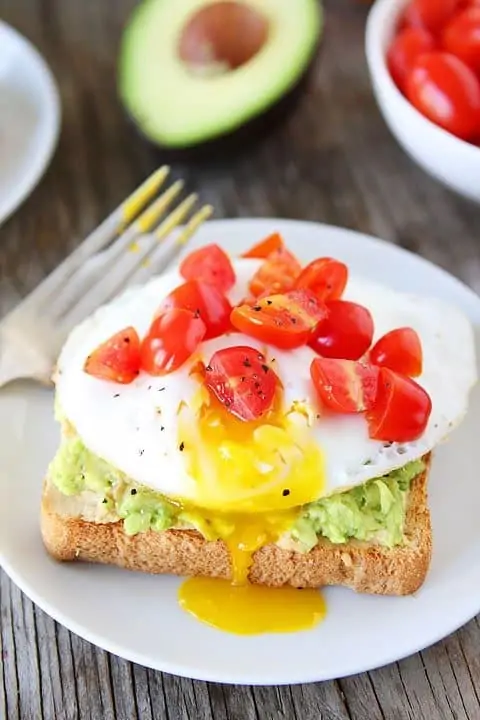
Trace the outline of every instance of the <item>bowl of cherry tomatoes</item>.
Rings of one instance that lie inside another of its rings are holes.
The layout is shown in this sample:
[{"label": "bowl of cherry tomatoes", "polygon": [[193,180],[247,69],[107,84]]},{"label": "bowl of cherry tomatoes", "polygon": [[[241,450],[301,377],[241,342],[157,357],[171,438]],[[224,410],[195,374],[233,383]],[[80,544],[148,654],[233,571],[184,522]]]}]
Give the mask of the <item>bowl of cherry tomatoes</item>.
[{"label": "bowl of cherry tomatoes", "polygon": [[468,198],[480,203],[480,0],[377,0],[369,13],[366,34],[366,53],[374,94],[385,121],[403,149],[426,171],[451,189]]}]

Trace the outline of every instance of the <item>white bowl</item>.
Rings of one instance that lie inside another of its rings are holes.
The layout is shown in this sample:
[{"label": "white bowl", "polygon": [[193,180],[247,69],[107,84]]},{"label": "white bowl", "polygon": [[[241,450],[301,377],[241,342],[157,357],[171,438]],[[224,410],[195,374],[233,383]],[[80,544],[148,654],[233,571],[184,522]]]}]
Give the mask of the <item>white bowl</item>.
[{"label": "white bowl", "polygon": [[480,202],[480,148],[459,139],[434,124],[415,109],[397,88],[389,72],[386,61],[386,53],[393,37],[398,19],[409,0],[376,0],[369,14],[366,32],[366,55],[375,97],[385,120],[391,131],[405,151],[427,172],[454,191],[472,200]]}]

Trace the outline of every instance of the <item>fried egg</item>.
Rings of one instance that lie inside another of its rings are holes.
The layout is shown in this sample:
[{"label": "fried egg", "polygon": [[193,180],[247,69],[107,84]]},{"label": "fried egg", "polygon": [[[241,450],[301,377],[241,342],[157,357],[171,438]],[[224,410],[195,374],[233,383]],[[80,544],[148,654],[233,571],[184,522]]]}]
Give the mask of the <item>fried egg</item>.
[{"label": "fried egg", "polygon": [[[402,294],[365,279],[351,277],[343,297],[368,307],[375,322],[375,339],[396,327],[411,326],[419,333],[423,348],[423,373],[417,380],[432,397],[433,410],[425,433],[413,443],[385,443],[370,439],[364,416],[324,414],[318,405],[310,377],[310,363],[316,355],[308,346],[286,352],[236,332],[204,342],[195,356],[172,374],[156,378],[142,373],[131,385],[115,385],[95,378],[83,372],[84,359],[103,341],[130,324],[141,334],[145,333],[161,300],[183,280],[175,271],[129,290],[96,312],[70,334],[59,359],[56,383],[59,405],[87,447],[130,478],[177,501],[209,511],[268,514],[288,510],[387,473],[429,452],[446,437],[462,418],[467,408],[469,391],[477,379],[472,328],[462,313],[439,300]],[[216,350],[237,345],[248,345],[263,352],[283,384],[282,399],[267,417],[254,423],[242,423],[213,401],[193,370],[199,359],[207,363]],[[248,280],[258,266],[257,260],[235,260],[237,283],[228,296],[236,303],[247,293]]]}]

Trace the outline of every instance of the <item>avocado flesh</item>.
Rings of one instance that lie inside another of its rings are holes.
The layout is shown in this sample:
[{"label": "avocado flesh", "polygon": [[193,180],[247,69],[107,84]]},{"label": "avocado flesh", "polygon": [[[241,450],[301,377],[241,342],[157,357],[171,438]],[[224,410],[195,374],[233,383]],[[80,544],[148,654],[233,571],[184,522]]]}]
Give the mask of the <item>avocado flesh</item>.
[{"label": "avocado flesh", "polygon": [[[138,484],[87,449],[77,434],[70,433],[63,437],[61,445],[49,468],[49,479],[60,492],[67,496],[79,496],[86,491],[96,494],[98,507],[97,520],[102,523],[102,517],[123,521],[125,531],[129,536],[149,530],[162,531],[175,527],[196,529],[208,540],[228,537],[233,529],[229,520],[218,515],[206,517],[205,512],[196,507],[184,508],[158,493]],[[414,461],[382,478],[373,479],[362,485],[322,499],[298,509],[298,517],[284,539],[293,544],[296,550],[306,552],[316,545],[319,537],[325,537],[335,544],[355,539],[391,547],[402,543],[407,498],[411,482],[424,468],[423,461]]]},{"label": "avocado flesh", "polygon": [[266,44],[250,61],[235,70],[214,76],[195,73],[179,58],[178,45],[182,31],[192,15],[207,4],[207,0],[145,0],[134,12],[124,32],[119,59],[118,83],[119,93],[125,107],[146,138],[165,148],[188,148],[230,133],[262,114],[289,92],[302,77],[312,58],[323,27],[323,15],[319,3],[314,0],[248,0],[248,5],[268,18],[270,31]]}]

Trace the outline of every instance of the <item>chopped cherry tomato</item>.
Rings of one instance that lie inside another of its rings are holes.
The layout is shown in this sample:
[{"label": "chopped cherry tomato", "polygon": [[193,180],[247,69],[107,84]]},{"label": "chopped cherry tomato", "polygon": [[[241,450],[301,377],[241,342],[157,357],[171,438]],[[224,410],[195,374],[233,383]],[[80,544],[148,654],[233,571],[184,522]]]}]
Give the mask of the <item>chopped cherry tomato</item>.
[{"label": "chopped cherry tomato", "polygon": [[246,252],[242,254],[242,257],[247,258],[255,258],[266,259],[272,252],[285,249],[285,245],[282,236],[278,233],[273,233],[258,243],[253,246]]},{"label": "chopped cherry tomato", "polygon": [[310,337],[312,331],[318,323],[326,317],[327,313],[326,306],[310,292],[305,290],[295,290],[284,294],[272,295],[258,300],[255,305],[243,305],[235,308],[232,313],[231,318],[232,325],[241,332],[283,349],[293,349],[306,344]]},{"label": "chopped cherry tomato", "polygon": [[448,53],[432,52],[421,55],[416,61],[406,83],[406,93],[409,100],[418,110],[432,121],[454,135],[465,140],[471,139],[477,135],[480,123],[480,82],[472,71],[458,58]]},{"label": "chopped cherry tomato", "polygon": [[458,0],[413,0],[407,7],[403,16],[403,23],[411,27],[421,27],[428,30],[434,34],[439,33],[453,15],[458,6]]},{"label": "chopped cherry tomato", "polygon": [[435,45],[432,35],[427,31],[421,28],[417,28],[407,27],[400,32],[393,41],[387,53],[387,62],[390,72],[395,83],[402,92],[405,92],[406,79],[416,59],[423,53],[433,50]]},{"label": "chopped cherry tomato", "polygon": [[206,325],[206,331],[205,340],[220,336],[230,329],[230,315],[232,308],[227,298],[214,286],[204,283],[191,280],[184,283],[171,292],[162,302],[156,315],[158,316],[173,308],[189,310],[200,317]]},{"label": "chopped cherry tomato", "polygon": [[206,327],[204,322],[192,312],[188,310],[174,308],[155,318],[141,346],[141,368],[151,375],[164,375],[172,372],[180,367],[195,351],[205,336],[206,332]]},{"label": "chopped cherry tomato", "polygon": [[227,292],[232,288],[235,283],[236,279],[235,273],[230,260],[228,256],[221,247],[216,244],[211,244],[193,251],[180,263],[180,274],[187,280],[194,280],[204,282],[216,286],[221,292]]},{"label": "chopped cherry tomato", "polygon": [[376,342],[369,354],[369,359],[372,364],[386,367],[398,373],[412,377],[417,377],[422,374],[423,356],[421,342],[419,337],[416,331],[409,327],[405,327],[396,329],[387,333]]},{"label": "chopped cherry tomato", "polygon": [[379,370],[373,366],[356,361],[321,358],[312,360],[310,371],[313,383],[322,404],[330,410],[340,413],[360,413],[372,408],[376,399],[378,376]]},{"label": "chopped cherry tomato", "polygon": [[465,10],[451,20],[444,30],[442,37],[442,43],[445,50],[456,56],[472,69],[475,72],[480,75],[480,2],[478,7],[471,7]]},{"label": "chopped cherry tomato", "polygon": [[292,253],[284,248],[273,252],[268,256],[254,275],[249,284],[249,291],[256,297],[268,293],[279,293],[286,292],[292,289],[297,278],[301,271],[301,265]]},{"label": "chopped cherry tomato", "polygon": [[419,438],[425,430],[432,410],[432,403],[429,395],[420,385],[410,378],[400,375],[385,367],[380,367],[379,374],[377,397],[373,406],[367,413],[367,418],[370,439],[392,442],[411,442]]},{"label": "chopped cherry tomato", "polygon": [[365,307],[349,301],[336,300],[326,303],[328,315],[316,328],[309,345],[323,357],[357,360],[369,349],[373,338],[374,326],[371,314]]},{"label": "chopped cherry tomato", "polygon": [[84,371],[97,378],[123,384],[131,383],[138,375],[140,370],[140,341],[137,331],[132,327],[128,327],[114,335],[95,349],[87,358],[84,365]]},{"label": "chopped cherry tomato", "polygon": [[295,284],[295,288],[307,289],[313,292],[319,299],[324,301],[339,299],[343,293],[347,283],[348,277],[348,269],[345,264],[332,258],[324,257],[315,260],[305,267],[298,278]]},{"label": "chopped cherry tomato", "polygon": [[256,420],[269,410],[273,402],[278,382],[278,378],[274,371],[268,366],[262,353],[248,346],[238,346],[223,349],[215,353],[206,367],[205,376],[205,382],[208,389],[213,393],[229,412],[244,421]]}]

